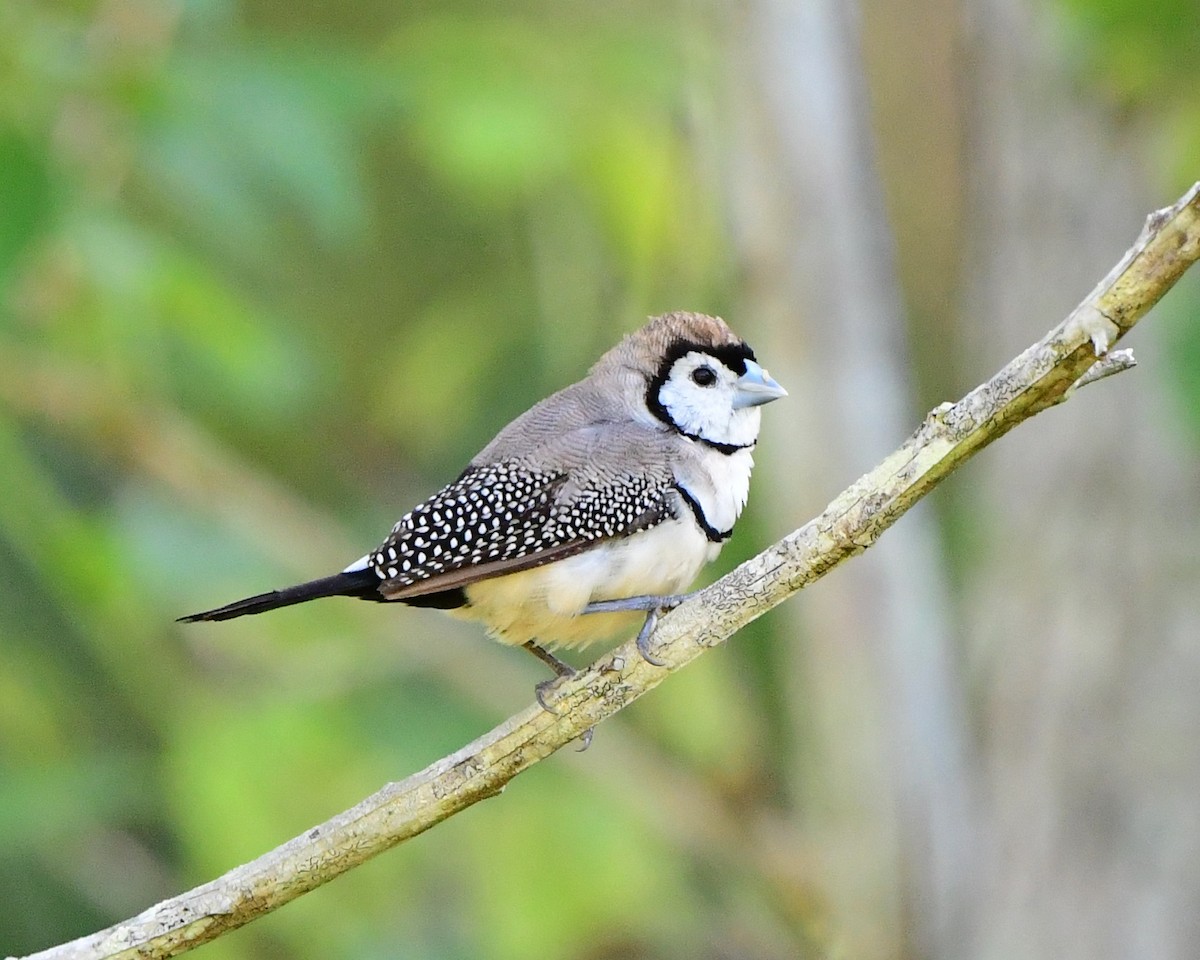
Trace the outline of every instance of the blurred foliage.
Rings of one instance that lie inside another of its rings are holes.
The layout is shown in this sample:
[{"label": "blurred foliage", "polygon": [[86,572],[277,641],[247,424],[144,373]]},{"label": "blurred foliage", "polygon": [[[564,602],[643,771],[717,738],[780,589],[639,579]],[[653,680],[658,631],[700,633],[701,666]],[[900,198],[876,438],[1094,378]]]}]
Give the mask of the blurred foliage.
[{"label": "blurred foliage", "polygon": [[[1151,5],[1128,0],[1052,0],[1067,26],[1061,36],[1083,75],[1121,111],[1133,136],[1148,142],[1147,154],[1164,184],[1164,197],[1177,195],[1200,178],[1200,75],[1197,71],[1197,52],[1200,48],[1200,6],[1191,0],[1159,0]],[[1168,355],[1180,419],[1190,428],[1193,444],[1200,446],[1200,321],[1200,280],[1188,275],[1163,306],[1170,345]]]},{"label": "blurred foliage", "polygon": [[[305,578],[355,556],[408,505],[446,481],[506,419],[572,378],[643,315],[685,305],[721,311],[733,274],[711,177],[699,161],[716,62],[715,25],[670,17],[644,1],[565,10],[553,3],[362,5],[332,16],[328,4],[233,0],[0,2],[0,845],[0,951],[21,953],[92,931],[246,860],[458,746],[528,701],[537,665],[432,615],[337,603],[218,630],[177,627],[174,617],[254,586]],[[772,763],[755,692],[772,671],[752,654],[700,666],[647,709],[603,732],[585,764],[548,763],[505,795],[204,951],[209,957],[436,957],[795,955],[812,903],[754,870],[735,812],[755,794],[770,805]],[[707,805],[727,834],[712,847],[684,827],[689,803]],[[751,521],[729,554],[746,553],[756,534]]]},{"label": "blurred foliage", "polygon": [[1070,23],[1071,46],[1092,81],[1125,110],[1142,114],[1141,122],[1157,140],[1156,160],[1180,193],[1196,179],[1196,157],[1200,155],[1200,91],[1196,83],[1196,53],[1200,30],[1200,8],[1190,0],[1161,0],[1153,4],[1140,4],[1125,0],[1055,0]]}]

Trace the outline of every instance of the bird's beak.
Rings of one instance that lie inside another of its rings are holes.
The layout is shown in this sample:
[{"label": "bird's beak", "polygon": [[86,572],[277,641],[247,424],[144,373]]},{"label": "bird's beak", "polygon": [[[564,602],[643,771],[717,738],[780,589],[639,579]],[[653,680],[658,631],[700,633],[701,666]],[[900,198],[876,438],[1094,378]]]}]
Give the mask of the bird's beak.
[{"label": "bird's beak", "polygon": [[764,368],[754,361],[746,359],[746,371],[735,383],[736,390],[732,406],[737,409],[760,405],[788,395],[786,390],[768,374]]}]

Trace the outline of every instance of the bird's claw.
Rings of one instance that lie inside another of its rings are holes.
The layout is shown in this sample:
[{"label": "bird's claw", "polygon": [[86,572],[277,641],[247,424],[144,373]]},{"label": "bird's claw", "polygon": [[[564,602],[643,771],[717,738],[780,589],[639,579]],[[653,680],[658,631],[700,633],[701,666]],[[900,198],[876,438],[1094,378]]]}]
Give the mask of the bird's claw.
[{"label": "bird's claw", "polygon": [[636,641],[637,649],[644,660],[654,666],[661,667],[666,665],[664,661],[651,652],[649,642],[650,637],[658,621],[661,608],[654,608],[648,612],[643,625],[638,634]]},{"label": "bird's claw", "polygon": [[[557,716],[558,712],[547,697],[564,678],[571,678],[579,675],[580,671],[574,671],[570,674],[562,673],[535,684],[535,698],[540,706],[548,713]],[[591,745],[594,734],[594,728],[589,727],[579,736],[580,744],[576,752],[585,752]]]},{"label": "bird's claw", "polygon": [[549,701],[547,696],[556,686],[562,678],[560,675],[541,681],[534,686],[535,698],[540,706],[547,712],[557,716],[558,712]]},{"label": "bird's claw", "polygon": [[660,598],[660,603],[648,611],[646,618],[636,640],[636,647],[644,660],[654,666],[661,667],[666,666],[666,661],[651,652],[650,645],[650,638],[661,616],[677,607],[690,598],[693,594],[664,596]]},{"label": "bird's claw", "polygon": [[628,611],[646,611],[646,618],[637,636],[636,647],[644,660],[654,666],[665,666],[665,662],[650,651],[649,639],[661,615],[668,612],[692,597],[695,594],[681,594],[660,596],[648,595],[608,600],[594,601],[584,608],[583,613],[606,613]]}]

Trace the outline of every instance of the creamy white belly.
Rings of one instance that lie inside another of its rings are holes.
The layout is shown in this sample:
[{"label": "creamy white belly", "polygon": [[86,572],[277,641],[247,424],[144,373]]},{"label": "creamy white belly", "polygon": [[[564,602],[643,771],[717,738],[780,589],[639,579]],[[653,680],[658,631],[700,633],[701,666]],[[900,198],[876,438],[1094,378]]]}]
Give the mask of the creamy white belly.
[{"label": "creamy white belly", "polygon": [[482,622],[495,639],[514,645],[533,639],[545,646],[574,646],[635,633],[644,617],[643,612],[579,615],[588,603],[598,600],[681,593],[694,581],[703,565],[717,556],[721,545],[710,542],[690,517],[668,521],[631,537],[602,544],[580,554],[536,568],[472,584],[465,589],[469,605],[450,612],[455,615]]}]

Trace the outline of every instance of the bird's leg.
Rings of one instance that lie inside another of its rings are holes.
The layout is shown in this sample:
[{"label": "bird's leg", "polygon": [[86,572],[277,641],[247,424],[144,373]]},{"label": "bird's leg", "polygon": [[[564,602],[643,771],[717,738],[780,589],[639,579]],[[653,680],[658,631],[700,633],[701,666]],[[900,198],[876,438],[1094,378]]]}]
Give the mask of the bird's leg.
[{"label": "bird's leg", "polygon": [[594,601],[583,608],[583,614],[635,611],[646,611],[646,618],[636,640],[637,648],[643,659],[655,666],[664,666],[665,662],[652,653],[649,648],[649,638],[661,615],[673,609],[694,595],[694,593],[677,595],[645,595],[609,600]]},{"label": "bird's leg", "polygon": [[582,614],[637,611],[648,612],[653,611],[668,612],[692,597],[694,593],[674,595],[642,595],[616,599],[593,601],[583,608]]},{"label": "bird's leg", "polygon": [[523,648],[527,650],[552,669],[556,675],[555,679],[573,676],[577,673],[576,669],[540,645],[535,640],[531,639],[522,644]]},{"label": "bird's leg", "polygon": [[[575,676],[580,672],[532,639],[525,642],[522,646],[551,668],[557,676],[540,682],[535,686],[535,697],[542,708],[553,714],[557,713],[545,697],[547,693],[561,679]],[[580,735],[581,745],[578,752],[586,751],[593,740],[594,728],[589,728]]]},{"label": "bird's leg", "polygon": [[554,678],[539,682],[535,687],[535,696],[540,706],[548,712],[556,713],[546,698],[548,691],[561,679],[575,676],[577,672],[573,667],[553,654],[534,640],[530,639],[521,645],[527,650],[552,669],[555,674]]}]

